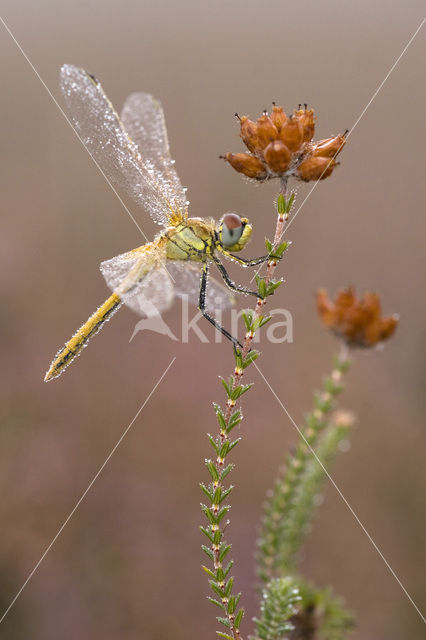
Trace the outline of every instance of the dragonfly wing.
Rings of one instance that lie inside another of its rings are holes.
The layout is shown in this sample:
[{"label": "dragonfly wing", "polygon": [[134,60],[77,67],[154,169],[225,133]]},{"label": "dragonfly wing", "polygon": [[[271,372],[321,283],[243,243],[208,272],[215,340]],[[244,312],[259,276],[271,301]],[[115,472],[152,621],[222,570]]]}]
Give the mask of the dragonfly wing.
[{"label": "dragonfly wing", "polygon": [[[201,280],[201,264],[197,264],[187,261],[176,261],[169,260],[166,264],[167,270],[173,279],[175,292],[176,296],[182,298],[186,297],[191,304],[198,306]],[[221,309],[229,308],[235,304],[235,298],[229,288],[228,288],[211,276],[209,276],[206,289],[206,309],[213,313]]]},{"label": "dragonfly wing", "polygon": [[179,200],[182,204],[186,204],[186,190],[183,188],[174,166],[174,162],[171,157],[165,118],[161,103],[150,94],[140,92],[129,95],[124,104],[121,114],[121,121],[132,139],[136,144],[141,155],[149,158],[158,175],[160,175],[171,197],[179,196]]},{"label": "dragonfly wing", "polygon": [[122,254],[101,263],[100,269],[109,287],[114,291],[118,293],[125,304],[137,313],[143,317],[155,317],[171,306],[174,298],[174,289],[172,280],[162,261],[160,254],[147,245],[139,250]]},{"label": "dragonfly wing", "polygon": [[145,153],[141,153],[137,145],[131,138],[98,81],[84,70],[70,65],[63,65],[60,74],[60,85],[70,117],[84,145],[109,180],[127,191],[135,199],[138,204],[146,208],[157,223],[165,225],[169,224],[170,217],[186,210],[186,200],[179,191],[172,188],[161,172],[157,171],[155,165]]}]

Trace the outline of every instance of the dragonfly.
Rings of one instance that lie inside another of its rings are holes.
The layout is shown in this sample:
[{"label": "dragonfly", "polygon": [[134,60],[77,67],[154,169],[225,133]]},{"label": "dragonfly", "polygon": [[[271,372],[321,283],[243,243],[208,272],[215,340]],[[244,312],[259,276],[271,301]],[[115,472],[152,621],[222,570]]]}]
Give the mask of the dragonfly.
[{"label": "dragonfly", "polygon": [[[255,266],[267,261],[270,255],[248,260],[234,254],[245,247],[252,233],[249,220],[234,213],[227,213],[217,222],[211,218],[189,217],[187,196],[176,171],[171,156],[163,109],[159,101],[147,93],[133,93],[126,99],[120,117],[95,76],[73,65],[64,65],[60,72],[60,86],[70,118],[81,140],[105,177],[113,184],[127,192],[163,228],[152,241],[101,263],[100,269],[112,294],[89,318],[59,350],[45,376],[45,382],[57,378],[124,303],[143,317],[156,316],[170,307],[174,297],[184,297],[197,306],[206,319],[238,348],[242,344],[214,318],[214,310],[224,309],[235,303],[232,290],[259,297],[259,293],[233,283],[219,256],[223,256],[244,266]],[[212,264],[217,268],[223,283],[208,275]]]}]

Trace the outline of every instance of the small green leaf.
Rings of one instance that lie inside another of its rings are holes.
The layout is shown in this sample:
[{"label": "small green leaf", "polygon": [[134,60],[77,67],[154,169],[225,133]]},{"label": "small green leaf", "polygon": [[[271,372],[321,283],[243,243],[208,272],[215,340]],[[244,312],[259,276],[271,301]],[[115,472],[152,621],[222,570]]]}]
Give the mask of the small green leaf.
[{"label": "small green leaf", "polygon": [[229,601],[227,607],[227,613],[229,614],[233,614],[235,610],[236,607],[235,602],[235,597],[233,596],[232,595],[229,599]]},{"label": "small green leaf", "polygon": [[226,640],[233,640],[235,639],[231,636],[225,633],[218,631],[216,631],[216,634],[220,637],[225,639]]},{"label": "small green leaf", "polygon": [[242,619],[244,615],[244,609],[241,608],[238,612],[235,617],[234,623],[234,627],[237,629],[239,629]]},{"label": "small green leaf", "polygon": [[208,498],[209,498],[212,503],[213,501],[213,499],[212,494],[208,488],[206,487],[204,483],[200,483],[200,486],[203,491]]},{"label": "small green leaf", "polygon": [[272,316],[266,316],[268,317],[262,316],[260,316],[259,319],[259,328],[263,327],[266,324],[272,319]]},{"label": "small green leaf", "polygon": [[256,281],[258,289],[259,297],[263,299],[267,296],[267,288],[266,281],[257,274],[256,277]]},{"label": "small green leaf", "polygon": [[232,576],[225,585],[224,592],[226,596],[229,596],[230,592],[231,593],[234,580],[234,579]]},{"label": "small green leaf", "polygon": [[212,478],[215,482],[219,480],[219,473],[214,464],[211,460],[206,460],[205,463],[208,470]]},{"label": "small green leaf", "polygon": [[228,453],[241,441],[241,437],[239,437],[233,442],[229,444],[229,448]]},{"label": "small green leaf", "polygon": [[222,562],[225,557],[231,549],[232,547],[232,545],[230,544],[226,544],[225,546],[224,544],[219,553],[219,560]]},{"label": "small green leaf", "polygon": [[251,363],[259,357],[260,353],[257,351],[253,349],[247,355],[244,361],[243,362],[243,369],[247,368]]},{"label": "small green leaf", "polygon": [[225,606],[220,602],[214,598],[207,596],[207,599],[214,604],[223,610],[226,611]]},{"label": "small green leaf", "polygon": [[216,577],[214,573],[209,569],[206,566],[202,565],[202,569],[212,578],[215,579]]},{"label": "small green leaf", "polygon": [[286,212],[289,213],[295,199],[295,193],[291,193],[290,197],[286,203]]},{"label": "small green leaf", "polygon": [[283,253],[286,251],[290,244],[290,242],[286,241],[285,241],[279,245],[274,251],[274,255],[279,256],[277,257],[282,257]]},{"label": "small green leaf", "polygon": [[205,545],[201,545],[202,550],[208,555],[210,559],[214,562],[214,554],[212,550],[208,547]]},{"label": "small green leaf", "polygon": [[239,362],[241,359],[241,349],[236,348],[234,344],[234,355],[237,368],[239,366]]},{"label": "small green leaf", "polygon": [[224,378],[221,378],[221,381],[225,389],[228,396],[228,398],[232,388],[232,376],[230,376],[230,383],[226,382]]},{"label": "small green leaf", "polygon": [[240,410],[237,410],[230,416],[226,430],[228,434],[234,427],[240,423],[242,419],[242,415]]},{"label": "small green leaf", "polygon": [[223,590],[218,586],[214,580],[209,580],[209,583],[212,590],[221,598],[223,597]]},{"label": "small green leaf", "polygon": [[218,524],[219,521],[218,520],[211,510],[210,508],[203,504],[201,504],[201,507],[206,516],[212,525],[213,524]]},{"label": "small green leaf", "polygon": [[213,437],[209,434],[206,434],[208,435],[208,438],[215,452],[217,456],[219,452],[219,447],[217,443]]},{"label": "small green leaf", "polygon": [[220,503],[222,500],[222,487],[220,486],[218,486],[212,498],[212,502],[215,504],[220,504]]},{"label": "small green leaf", "polygon": [[280,193],[278,196],[277,203],[277,210],[279,214],[283,214],[287,212],[286,205],[287,204],[285,199],[284,195]]},{"label": "small green leaf", "polygon": [[229,511],[231,507],[228,505],[224,506],[218,511],[218,512],[216,516],[216,522],[219,523],[220,523],[223,518]]},{"label": "small green leaf", "polygon": [[217,546],[220,544],[222,536],[222,532],[220,529],[216,529],[216,530],[214,533],[213,544]]},{"label": "small green leaf", "polygon": [[219,425],[222,428],[220,429],[225,429],[226,427],[226,422],[223,414],[221,410],[220,411],[216,411],[216,414]]},{"label": "small green leaf", "polygon": [[247,331],[250,331],[251,329],[253,318],[253,310],[249,309],[251,310],[244,311],[242,315],[246,328]]},{"label": "small green leaf", "polygon": [[199,527],[199,528],[210,541],[211,542],[213,542],[213,535],[206,529],[202,526]]},{"label": "small green leaf", "polygon": [[222,492],[222,494],[220,502],[221,502],[230,494],[234,487],[233,485],[230,485],[228,489]]},{"label": "small green leaf", "polygon": [[221,617],[219,617],[218,615],[217,620],[225,626],[229,628],[231,628],[231,625],[228,619]]},{"label": "small green leaf", "polygon": [[242,396],[245,393],[253,386],[252,383],[245,385],[240,385],[236,386],[232,392],[232,400],[236,400]]},{"label": "small green leaf", "polygon": [[230,463],[222,470],[220,475],[220,479],[222,482],[234,467],[235,465],[232,463]]},{"label": "small green leaf", "polygon": [[224,577],[225,579],[231,569],[234,563],[234,562],[232,559],[228,564],[224,570]]}]

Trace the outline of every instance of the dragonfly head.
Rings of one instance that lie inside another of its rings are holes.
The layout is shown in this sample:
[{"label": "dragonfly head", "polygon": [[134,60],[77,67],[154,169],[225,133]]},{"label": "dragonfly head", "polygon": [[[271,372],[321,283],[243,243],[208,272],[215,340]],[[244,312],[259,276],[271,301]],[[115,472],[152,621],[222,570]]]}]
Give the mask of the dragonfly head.
[{"label": "dragonfly head", "polygon": [[241,218],[236,214],[232,213],[228,213],[223,216],[218,225],[217,232],[220,242],[225,249],[232,251],[239,251],[243,249],[247,243],[252,233],[252,227],[249,223],[247,218]]}]

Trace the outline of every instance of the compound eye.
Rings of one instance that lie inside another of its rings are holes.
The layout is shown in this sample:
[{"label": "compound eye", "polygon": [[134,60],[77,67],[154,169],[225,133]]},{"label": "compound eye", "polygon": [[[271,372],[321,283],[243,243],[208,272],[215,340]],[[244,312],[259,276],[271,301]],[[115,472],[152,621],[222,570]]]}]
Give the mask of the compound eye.
[{"label": "compound eye", "polygon": [[238,242],[241,237],[243,230],[243,224],[240,217],[237,214],[229,213],[223,217],[222,224],[221,238],[222,244],[226,247],[230,247],[234,245]]}]

